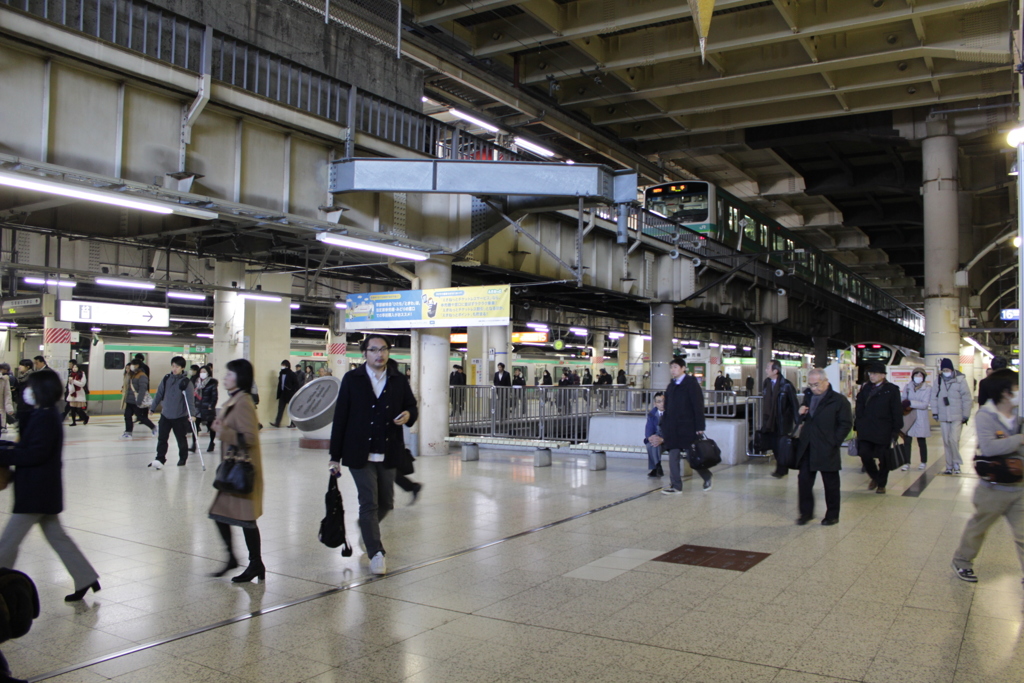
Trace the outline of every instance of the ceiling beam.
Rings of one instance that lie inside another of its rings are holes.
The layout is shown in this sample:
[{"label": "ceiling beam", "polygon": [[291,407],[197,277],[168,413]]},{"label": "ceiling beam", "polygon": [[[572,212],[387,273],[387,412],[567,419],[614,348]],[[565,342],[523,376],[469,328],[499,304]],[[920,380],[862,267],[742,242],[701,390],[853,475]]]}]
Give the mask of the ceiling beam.
[{"label": "ceiling beam", "polygon": [[479,13],[493,10],[517,4],[516,0],[469,0],[462,2],[458,0],[446,0],[439,6],[436,0],[420,0],[411,2],[406,0],[403,5],[412,7],[416,23],[423,25],[430,25],[452,20]]}]

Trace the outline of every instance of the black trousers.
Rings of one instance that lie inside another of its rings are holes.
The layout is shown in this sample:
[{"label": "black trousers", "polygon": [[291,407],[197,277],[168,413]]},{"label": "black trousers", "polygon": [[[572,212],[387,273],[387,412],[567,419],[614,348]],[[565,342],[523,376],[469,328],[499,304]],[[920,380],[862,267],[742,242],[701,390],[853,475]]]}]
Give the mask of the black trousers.
[{"label": "black trousers", "polygon": [[858,453],[861,459],[866,473],[876,482],[878,486],[883,488],[886,486],[889,472],[885,465],[885,455],[889,448],[889,445],[880,445],[857,439],[857,446]]},{"label": "black trousers", "polygon": [[[196,432],[197,434],[201,427],[205,422],[209,433],[210,442],[208,447],[208,451],[213,451],[215,440],[215,433],[212,427],[212,420],[204,420],[197,418],[195,423],[196,427]],[[192,448],[193,450],[197,448],[196,435],[192,432]]]},{"label": "black trousers", "polygon": [[[801,516],[812,518],[815,504],[813,488],[818,472],[810,470],[809,459],[809,454],[805,454],[801,461],[798,478],[799,511]],[[840,478],[839,471],[833,472],[820,472],[824,488],[826,508],[825,518],[838,519],[840,510]]]},{"label": "black trousers", "polygon": [[397,473],[396,469],[395,481],[395,485],[407,492],[418,492],[421,486],[419,483],[413,481],[403,474]]},{"label": "black trousers", "polygon": [[[916,437],[920,452],[920,460],[922,464],[927,464],[927,443],[926,438],[920,437]],[[909,464],[911,458],[913,439],[910,437],[904,437],[902,446],[905,454],[904,460]]]},{"label": "black trousers", "polygon": [[162,463],[166,463],[166,455],[168,451],[168,442],[171,431],[173,430],[178,447],[179,459],[183,461],[187,460],[188,454],[188,448],[187,435],[190,430],[188,417],[173,418],[161,417],[158,426],[158,439],[156,459]]},{"label": "black trousers", "polygon": [[124,412],[125,428],[125,432],[129,434],[133,433],[133,418],[137,417],[140,424],[144,425],[151,430],[157,426],[149,419],[149,408],[141,408],[134,404],[126,403]]},{"label": "black trousers", "polygon": [[276,419],[274,424],[280,425],[287,406],[291,399],[290,397],[279,399],[279,405]]}]

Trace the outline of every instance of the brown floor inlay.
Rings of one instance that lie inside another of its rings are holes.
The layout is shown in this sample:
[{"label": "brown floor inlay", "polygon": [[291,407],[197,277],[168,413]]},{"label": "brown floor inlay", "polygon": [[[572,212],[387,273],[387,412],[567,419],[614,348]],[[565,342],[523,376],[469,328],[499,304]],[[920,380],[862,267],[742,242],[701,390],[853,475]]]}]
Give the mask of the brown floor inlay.
[{"label": "brown floor inlay", "polygon": [[690,545],[683,545],[652,560],[657,561],[714,568],[727,569],[744,572],[755,566],[771,554],[766,553]]}]

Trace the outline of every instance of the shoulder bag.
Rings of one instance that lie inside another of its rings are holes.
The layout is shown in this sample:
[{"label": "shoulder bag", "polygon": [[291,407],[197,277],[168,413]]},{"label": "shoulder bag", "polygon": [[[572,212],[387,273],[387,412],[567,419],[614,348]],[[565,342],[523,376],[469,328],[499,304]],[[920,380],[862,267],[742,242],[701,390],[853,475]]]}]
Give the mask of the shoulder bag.
[{"label": "shoulder bag", "polygon": [[351,556],[353,552],[351,545],[347,542],[345,529],[343,501],[335,478],[332,474],[329,478],[328,490],[325,496],[325,516],[320,523],[318,538],[326,547],[333,548],[342,547],[341,555],[345,557]]},{"label": "shoulder bag", "polygon": [[705,436],[700,436],[697,441],[693,444],[689,457],[690,465],[695,469],[708,469],[722,463],[721,450],[715,441]]},{"label": "shoulder bag", "polygon": [[213,487],[222,492],[245,495],[253,491],[255,479],[255,469],[248,455],[243,436],[239,433],[238,437],[239,445],[229,447],[227,455],[217,468]]}]

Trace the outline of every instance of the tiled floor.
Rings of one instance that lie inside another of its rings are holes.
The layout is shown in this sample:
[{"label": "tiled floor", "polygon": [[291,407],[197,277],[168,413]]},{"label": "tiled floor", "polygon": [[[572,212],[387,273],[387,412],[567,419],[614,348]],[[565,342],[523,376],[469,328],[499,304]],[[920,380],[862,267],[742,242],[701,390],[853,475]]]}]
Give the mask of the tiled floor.
[{"label": "tiled floor", "polygon": [[[1006,525],[995,526],[977,563],[978,585],[963,584],[949,570],[950,557],[971,507],[974,476],[938,477],[917,497],[900,496],[921,472],[893,472],[887,495],[870,494],[854,460],[843,471],[843,511],[837,527],[796,526],[796,476],[775,481],[763,463],[718,470],[711,493],[688,481],[681,496],[648,495],[553,527],[354,587],[53,677],[49,681],[199,682],[460,681],[649,681],[814,683],[827,681],[992,683],[1024,680],[1021,578]],[[368,578],[363,557],[344,558],[316,542],[327,480],[325,454],[299,451],[295,430],[266,430],[262,437],[267,485],[262,527],[267,582],[240,586],[207,576],[224,560],[220,541],[206,512],[212,498],[213,466],[148,470],[155,441],[148,436],[124,443],[114,418],[96,418],[89,426],[66,430],[64,523],[101,573],[102,591],[71,607],[61,600],[73,585],[37,530],[24,543],[17,566],[37,580],[43,613],[26,637],[0,645],[18,676],[35,677]],[[608,471],[589,472],[584,461],[559,455],[551,468],[534,469],[531,453],[482,450],[480,462],[462,463],[457,456],[421,459],[415,477],[426,485],[416,506],[405,506],[406,494],[383,528],[392,571],[480,545],[654,489],[643,461],[610,459]],[[648,560],[686,543],[772,554],[746,573]],[[354,489],[348,476],[341,481],[350,533],[356,534]],[[933,463],[941,457],[939,439],[930,441]],[[10,509],[10,491],[0,494],[0,509]],[[235,550],[244,557],[240,533]]]}]

